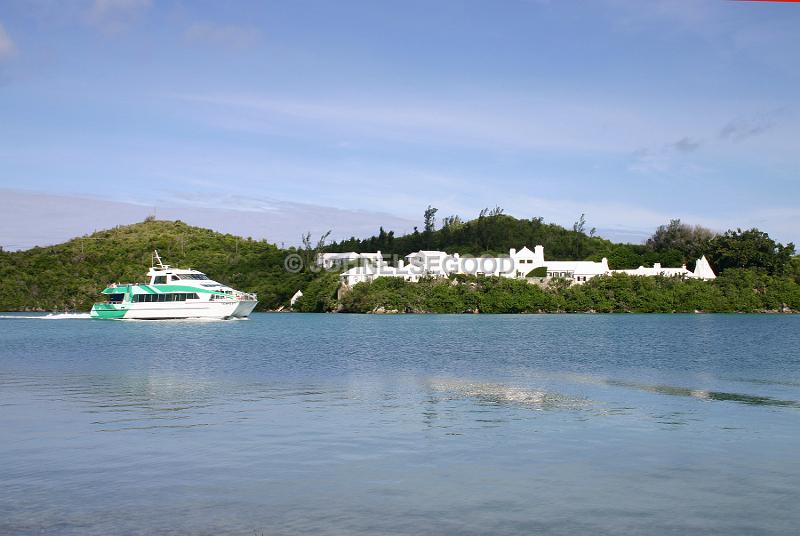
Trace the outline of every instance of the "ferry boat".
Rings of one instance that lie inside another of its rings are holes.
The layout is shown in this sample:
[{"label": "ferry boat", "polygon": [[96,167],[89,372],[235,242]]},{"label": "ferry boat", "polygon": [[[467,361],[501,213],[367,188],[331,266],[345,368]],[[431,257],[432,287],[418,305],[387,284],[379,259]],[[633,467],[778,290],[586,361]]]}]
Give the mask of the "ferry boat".
[{"label": "ferry boat", "polygon": [[89,315],[93,318],[106,319],[188,319],[193,318],[220,319],[247,318],[258,303],[256,294],[246,293],[229,287],[210,279],[204,273],[190,269],[177,269],[163,264],[157,251],[154,250],[147,284],[113,284],[103,290],[102,294],[106,296],[106,302],[94,304]]}]

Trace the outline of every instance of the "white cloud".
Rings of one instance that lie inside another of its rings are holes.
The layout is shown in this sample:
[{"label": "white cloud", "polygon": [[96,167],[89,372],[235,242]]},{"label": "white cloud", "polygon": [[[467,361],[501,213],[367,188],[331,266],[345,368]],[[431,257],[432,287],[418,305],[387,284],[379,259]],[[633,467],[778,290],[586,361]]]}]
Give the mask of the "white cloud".
[{"label": "white cloud", "polygon": [[13,56],[16,52],[16,47],[14,43],[2,24],[0,22],[0,61],[7,59]]},{"label": "white cloud", "polygon": [[194,43],[200,43],[209,45],[213,47],[222,48],[240,49],[252,47],[260,42],[261,34],[258,28],[233,25],[221,25],[210,23],[195,23],[188,27],[184,35],[187,41]]},{"label": "white cloud", "polygon": [[151,0],[94,0],[88,15],[88,22],[105,33],[112,34],[118,33],[123,30],[133,22],[145,11],[151,7]]}]

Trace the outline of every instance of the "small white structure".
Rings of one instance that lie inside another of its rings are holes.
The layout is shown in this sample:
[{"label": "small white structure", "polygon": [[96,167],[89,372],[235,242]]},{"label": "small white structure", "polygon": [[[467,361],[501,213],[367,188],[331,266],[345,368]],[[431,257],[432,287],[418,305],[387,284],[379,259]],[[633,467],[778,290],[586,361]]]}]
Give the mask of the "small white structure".
[{"label": "small white structure", "polygon": [[640,266],[635,269],[630,269],[612,270],[611,273],[623,273],[635,276],[643,276],[652,277],[656,276],[673,277],[683,277],[693,279],[714,280],[716,276],[710,266],[704,255],[697,260],[694,272],[687,269],[686,264],[678,268],[674,268],[662,267],[660,263],[655,263],[653,267],[648,267]]},{"label": "small white structure", "polygon": [[707,280],[711,280],[716,279],[716,275],[714,272],[704,254],[696,263],[694,273],[693,271],[693,276],[700,279]]},{"label": "small white structure", "polygon": [[302,290],[298,290],[290,299],[290,307],[293,307],[297,301],[298,300],[303,296]]},{"label": "small white structure", "polygon": [[686,268],[686,264],[678,268],[668,268],[662,267],[660,263],[656,263],[651,267],[640,266],[635,269],[627,269],[613,270],[612,273],[623,273],[635,276],[645,276],[652,277],[656,276],[675,277],[693,277],[693,273]]}]

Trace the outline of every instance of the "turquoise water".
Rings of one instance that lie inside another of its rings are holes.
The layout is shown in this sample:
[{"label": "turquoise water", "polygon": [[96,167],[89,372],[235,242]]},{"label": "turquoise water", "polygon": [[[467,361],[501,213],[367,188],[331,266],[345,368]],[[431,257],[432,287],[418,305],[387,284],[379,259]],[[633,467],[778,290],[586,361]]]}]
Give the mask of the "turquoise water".
[{"label": "turquoise water", "polygon": [[222,322],[123,322],[2,315],[0,330],[0,534],[571,534],[797,534],[800,514],[800,316],[682,315],[381,316],[257,314],[251,320]]}]

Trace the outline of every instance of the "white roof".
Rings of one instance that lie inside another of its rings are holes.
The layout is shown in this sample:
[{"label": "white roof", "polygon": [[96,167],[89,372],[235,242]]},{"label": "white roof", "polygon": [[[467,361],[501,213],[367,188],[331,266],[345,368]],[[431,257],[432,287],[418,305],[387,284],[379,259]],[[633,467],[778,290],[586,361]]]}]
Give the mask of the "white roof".
[{"label": "white roof", "polygon": [[341,253],[323,253],[322,256],[323,259],[355,259],[359,257],[359,254],[354,252],[345,252]]},{"label": "white roof", "polygon": [[658,266],[650,267],[639,266],[637,269],[628,269],[612,270],[616,273],[623,273],[631,275],[653,276],[660,275],[668,276],[689,274],[690,272],[684,267],[677,268],[663,267]]},{"label": "white roof", "polygon": [[715,279],[716,275],[714,272],[704,254],[697,262],[693,273],[695,277],[705,279]]},{"label": "white roof", "polygon": [[545,261],[544,265],[548,271],[561,271],[572,272],[580,274],[595,275],[603,274],[609,271],[607,261],[605,258],[602,262],[588,261]]}]

